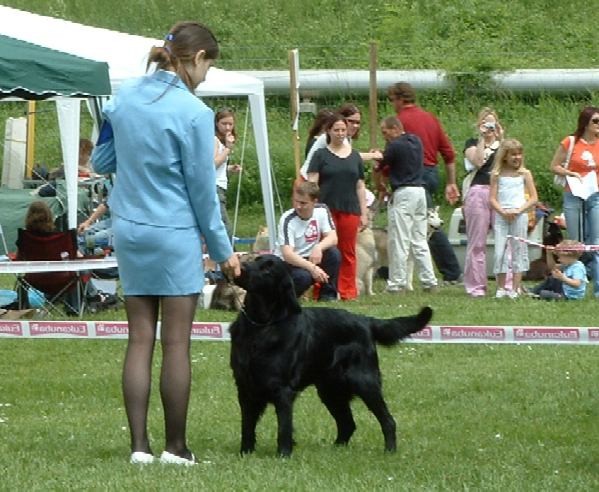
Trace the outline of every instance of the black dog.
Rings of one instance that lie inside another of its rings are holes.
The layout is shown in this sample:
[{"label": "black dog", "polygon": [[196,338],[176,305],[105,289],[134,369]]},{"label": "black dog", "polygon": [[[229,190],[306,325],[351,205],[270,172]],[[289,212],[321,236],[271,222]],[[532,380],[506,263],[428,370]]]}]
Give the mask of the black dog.
[{"label": "black dog", "polygon": [[254,452],[256,437],[256,425],[269,402],[275,406],[278,423],[277,451],[281,456],[289,456],[292,451],[292,407],[297,394],[310,385],[315,385],[320,398],[336,421],[337,429],[336,444],[347,444],[356,428],[350,406],[352,396],[359,396],[379,421],[384,437],[386,451],[396,450],[396,424],[388,410],[382,394],[382,385],[375,342],[389,346],[425,327],[432,315],[432,310],[426,306],[418,315],[384,320],[350,313],[342,309],[322,308],[301,308],[296,299],[291,278],[284,263],[277,256],[265,255],[242,266],[242,274],[235,282],[247,291],[244,308],[230,329],[232,343],[230,361],[237,387],[241,416],[241,453]]}]

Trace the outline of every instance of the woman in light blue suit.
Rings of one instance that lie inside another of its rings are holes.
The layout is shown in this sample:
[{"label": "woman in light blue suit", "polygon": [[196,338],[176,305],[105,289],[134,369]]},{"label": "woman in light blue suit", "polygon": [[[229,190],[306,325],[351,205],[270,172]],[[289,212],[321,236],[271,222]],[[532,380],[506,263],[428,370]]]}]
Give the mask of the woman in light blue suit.
[{"label": "woman in light blue suit", "polygon": [[215,186],[213,112],[192,94],[219,53],[217,41],[209,29],[197,23],[183,22],[175,25],[167,36],[164,46],[152,48],[147,65],[156,64],[155,72],[123,84],[117,94],[104,108],[105,121],[92,159],[96,172],[103,174],[116,172],[115,184],[109,200],[113,221],[114,242],[124,294],[129,327],[129,338],[123,371],[123,392],[131,436],[131,463],[151,463],[154,459],[147,432],[147,418],[151,381],[151,368],[158,316],[161,311],[161,341],[163,356],[160,380],[160,392],[165,414],[166,444],[160,462],[190,465],[196,462],[186,443],[186,425],[191,376],[189,349],[191,328],[199,294],[203,286],[201,235],[211,256],[228,273],[239,276],[239,262],[234,254],[221,218]]}]

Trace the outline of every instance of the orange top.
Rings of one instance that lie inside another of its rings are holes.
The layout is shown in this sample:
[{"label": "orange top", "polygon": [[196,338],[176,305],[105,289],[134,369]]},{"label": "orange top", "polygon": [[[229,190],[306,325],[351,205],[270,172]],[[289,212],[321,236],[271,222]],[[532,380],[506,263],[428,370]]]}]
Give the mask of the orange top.
[{"label": "orange top", "polygon": [[[599,183],[599,138],[591,145],[582,138],[575,142],[574,147],[568,167],[569,171],[577,172],[582,176],[584,176],[593,170],[597,173],[598,185]],[[570,144],[569,137],[566,137],[561,143],[562,146],[567,154]],[[569,191],[569,187],[565,188]]]}]

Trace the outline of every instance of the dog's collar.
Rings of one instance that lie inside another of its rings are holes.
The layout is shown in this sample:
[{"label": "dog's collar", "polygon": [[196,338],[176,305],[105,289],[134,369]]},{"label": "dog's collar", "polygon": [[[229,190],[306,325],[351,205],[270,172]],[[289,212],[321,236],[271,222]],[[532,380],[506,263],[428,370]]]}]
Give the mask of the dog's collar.
[{"label": "dog's collar", "polygon": [[240,313],[244,316],[249,323],[257,327],[263,327],[280,322],[289,316],[286,310],[283,315],[276,319],[272,318],[265,322],[258,322],[252,319],[245,310],[243,304],[240,309]]},{"label": "dog's collar", "polygon": [[[283,321],[289,314],[286,309],[283,313],[278,319],[274,319],[274,315],[271,319],[262,323],[253,320],[246,310],[243,302],[239,302],[239,311],[245,318],[250,324],[260,328],[266,326]],[[238,301],[241,301],[234,289],[233,292]],[[235,283],[230,280],[227,276],[227,281],[231,284]]]}]

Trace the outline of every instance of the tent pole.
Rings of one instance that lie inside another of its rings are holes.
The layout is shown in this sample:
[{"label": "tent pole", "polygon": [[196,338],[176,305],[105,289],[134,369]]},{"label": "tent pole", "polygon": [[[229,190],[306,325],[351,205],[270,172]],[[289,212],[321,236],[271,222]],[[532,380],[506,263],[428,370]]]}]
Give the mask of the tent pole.
[{"label": "tent pole", "polygon": [[[377,149],[377,135],[379,130],[378,117],[378,104],[377,81],[377,68],[378,64],[377,43],[371,41],[369,56],[369,108],[370,130],[370,149]],[[381,173],[373,166],[372,179],[372,183],[378,193],[384,185]]]},{"label": "tent pole", "polygon": [[299,125],[299,87],[298,83],[299,79],[298,75],[299,65],[298,49],[289,50],[290,91],[291,116],[292,124],[292,135],[296,180],[300,175],[300,168],[301,164],[300,159],[300,148]]},{"label": "tent pole", "polygon": [[35,151],[35,124],[36,102],[32,100],[27,103],[27,127],[26,150],[26,165],[25,176],[27,179],[31,179],[34,165]]}]

